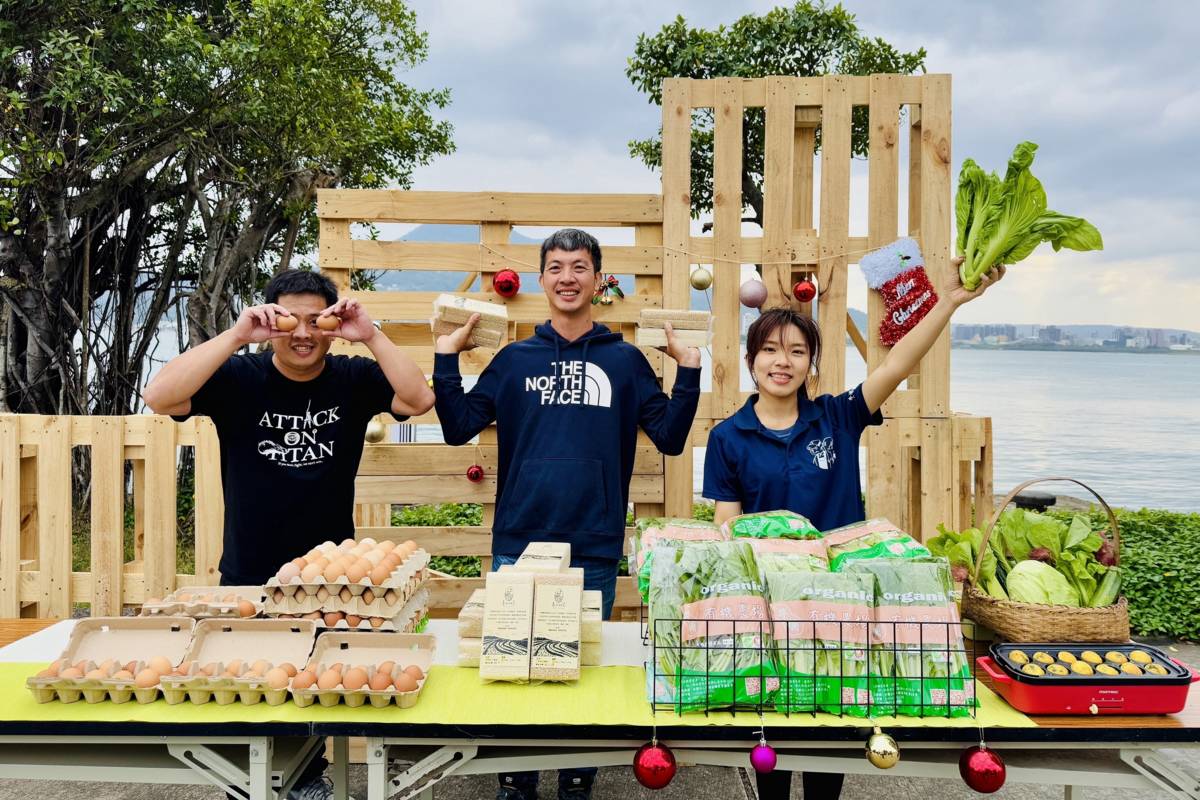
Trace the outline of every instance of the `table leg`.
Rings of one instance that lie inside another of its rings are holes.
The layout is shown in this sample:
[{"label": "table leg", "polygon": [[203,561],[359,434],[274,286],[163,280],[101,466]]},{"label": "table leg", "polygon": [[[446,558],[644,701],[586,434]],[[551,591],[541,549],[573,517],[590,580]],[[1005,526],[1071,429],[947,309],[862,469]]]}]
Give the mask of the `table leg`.
[{"label": "table leg", "polygon": [[368,786],[367,793],[368,800],[386,800],[387,794],[387,747],[382,738],[367,737],[366,744],[367,779]]},{"label": "table leg", "polygon": [[333,758],[332,775],[334,796],[335,800],[347,800],[349,795],[348,784],[349,739],[345,736],[333,737]]},{"label": "table leg", "polygon": [[248,772],[250,800],[271,800],[274,794],[271,787],[271,772],[273,757],[273,741],[271,737],[251,737],[249,745],[249,768]]}]

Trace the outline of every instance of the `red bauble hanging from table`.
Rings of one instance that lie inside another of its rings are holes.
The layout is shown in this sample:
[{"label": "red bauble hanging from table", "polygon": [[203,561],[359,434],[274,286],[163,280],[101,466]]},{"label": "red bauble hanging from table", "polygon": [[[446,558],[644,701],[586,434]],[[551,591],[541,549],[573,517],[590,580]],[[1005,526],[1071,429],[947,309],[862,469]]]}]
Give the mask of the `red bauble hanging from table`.
[{"label": "red bauble hanging from table", "polygon": [[963,751],[959,761],[960,774],[967,785],[978,793],[994,793],[1004,785],[1006,778],[1006,768],[1004,762],[996,752],[981,745],[970,747]]},{"label": "red bauble hanging from table", "polygon": [[793,294],[797,301],[804,303],[810,302],[816,297],[817,291],[815,284],[810,280],[805,279],[797,282],[793,288]]},{"label": "red bauble hanging from table", "polygon": [[765,742],[765,738],[752,748],[750,755],[750,761],[752,766],[756,772],[764,774],[772,772],[776,768],[777,762],[777,755],[773,748]]},{"label": "red bauble hanging from table", "polygon": [[511,298],[518,293],[520,286],[520,278],[518,273],[511,269],[504,269],[497,272],[493,278],[493,288],[496,293],[505,298]]},{"label": "red bauble hanging from table", "polygon": [[677,768],[676,760],[669,748],[654,741],[644,745],[637,750],[633,762],[633,769],[635,776],[639,783],[648,788],[656,790],[666,787],[676,774]]},{"label": "red bauble hanging from table", "polygon": [[466,477],[473,483],[479,483],[483,481],[485,474],[484,468],[480,465],[476,464],[469,467],[466,472]]}]

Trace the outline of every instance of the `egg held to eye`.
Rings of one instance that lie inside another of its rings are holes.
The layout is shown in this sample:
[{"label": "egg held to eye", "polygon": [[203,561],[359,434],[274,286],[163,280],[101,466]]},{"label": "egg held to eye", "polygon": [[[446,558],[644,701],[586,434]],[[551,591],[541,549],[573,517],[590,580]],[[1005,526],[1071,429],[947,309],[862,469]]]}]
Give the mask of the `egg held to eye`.
[{"label": "egg held to eye", "polygon": [[323,331],[331,331],[335,330],[340,326],[341,319],[333,315],[326,315],[317,317],[316,326]]},{"label": "egg held to eye", "polygon": [[276,315],[275,320],[275,328],[284,332],[289,332],[294,330],[298,327],[299,319],[293,315]]}]

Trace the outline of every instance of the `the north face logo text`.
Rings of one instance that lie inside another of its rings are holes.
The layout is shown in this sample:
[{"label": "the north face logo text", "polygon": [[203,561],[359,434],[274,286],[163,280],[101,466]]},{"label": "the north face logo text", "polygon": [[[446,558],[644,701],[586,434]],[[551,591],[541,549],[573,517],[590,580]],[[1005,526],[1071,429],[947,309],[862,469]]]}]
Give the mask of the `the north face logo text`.
[{"label": "the north face logo text", "polygon": [[555,374],[550,375],[525,377],[525,391],[538,393],[540,405],[588,405],[606,407],[611,407],[612,388],[608,377],[604,371],[594,363],[578,361],[565,361],[552,363]]}]

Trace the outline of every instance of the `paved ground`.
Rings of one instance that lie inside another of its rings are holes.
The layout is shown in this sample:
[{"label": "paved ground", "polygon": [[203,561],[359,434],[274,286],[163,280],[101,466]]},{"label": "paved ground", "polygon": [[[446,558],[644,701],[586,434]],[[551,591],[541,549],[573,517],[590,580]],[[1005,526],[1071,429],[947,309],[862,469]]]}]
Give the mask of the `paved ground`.
[{"label": "paved ground", "polygon": [[[659,792],[648,791],[636,783],[629,768],[617,767],[600,770],[593,800],[754,800],[752,781],[739,770],[730,768],[684,767],[670,786]],[[0,782],[0,800],[148,800],[168,797],[172,800],[222,800],[224,794],[214,789],[185,786],[160,786],[15,780]],[[958,780],[938,780],[907,778],[881,773],[869,775],[848,775],[842,796],[843,800],[876,800],[880,798],[918,798],[928,800],[980,797]],[[489,800],[495,793],[495,779],[489,775],[448,779],[439,784],[435,794],[438,800]],[[999,800],[1049,800],[1063,798],[1063,787],[1013,784],[992,795]],[[1164,793],[1092,789],[1081,792],[1085,800],[1147,800],[1169,796]],[[1200,761],[1196,750],[1165,751],[1174,765],[1200,780]],[[1200,645],[1164,645],[1182,660],[1200,667]],[[351,766],[351,791],[361,800],[365,797],[365,767]],[[554,800],[556,781],[554,773],[543,773],[541,799]],[[792,793],[792,799],[803,797],[798,779]]]}]

